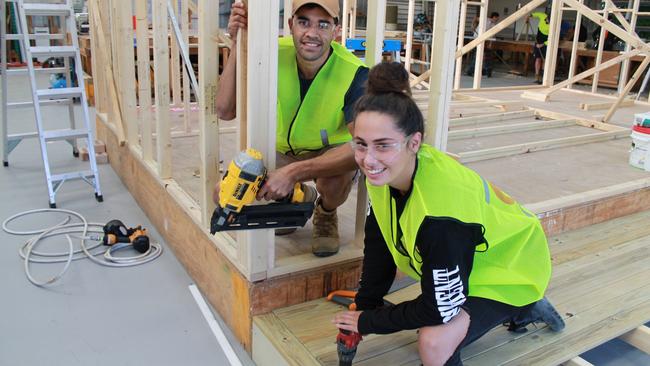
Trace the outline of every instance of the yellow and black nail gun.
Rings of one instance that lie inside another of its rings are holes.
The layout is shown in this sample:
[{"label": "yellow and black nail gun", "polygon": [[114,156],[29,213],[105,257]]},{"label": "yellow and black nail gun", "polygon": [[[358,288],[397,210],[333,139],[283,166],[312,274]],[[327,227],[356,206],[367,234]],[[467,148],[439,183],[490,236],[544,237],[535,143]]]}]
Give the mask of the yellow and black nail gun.
[{"label": "yellow and black nail gun", "polygon": [[314,202],[304,202],[304,194],[301,183],[296,183],[293,192],[286,198],[280,202],[276,202],[264,205],[249,205],[255,201],[257,193],[264,183],[266,178],[266,169],[263,162],[261,152],[250,148],[239,153],[229,165],[228,169],[221,181],[218,206],[211,217],[211,233],[213,234],[219,231],[256,229],[267,228],[281,228],[303,226],[311,216],[314,208]]}]

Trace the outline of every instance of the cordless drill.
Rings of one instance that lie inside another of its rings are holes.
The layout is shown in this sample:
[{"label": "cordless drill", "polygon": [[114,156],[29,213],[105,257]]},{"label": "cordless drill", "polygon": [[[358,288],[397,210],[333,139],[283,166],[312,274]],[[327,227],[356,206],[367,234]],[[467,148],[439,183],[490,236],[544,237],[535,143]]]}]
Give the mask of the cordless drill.
[{"label": "cordless drill", "polygon": [[340,329],[336,339],[337,346],[337,350],[339,361],[339,366],[351,366],[357,350],[358,345],[362,339],[362,336],[358,333]]},{"label": "cordless drill", "polygon": [[141,253],[145,253],[150,248],[150,241],[146,230],[139,226],[132,228],[128,228],[119,220],[112,220],[103,226],[104,235],[102,239],[102,244],[110,246],[119,243],[131,243],[134,249]]}]

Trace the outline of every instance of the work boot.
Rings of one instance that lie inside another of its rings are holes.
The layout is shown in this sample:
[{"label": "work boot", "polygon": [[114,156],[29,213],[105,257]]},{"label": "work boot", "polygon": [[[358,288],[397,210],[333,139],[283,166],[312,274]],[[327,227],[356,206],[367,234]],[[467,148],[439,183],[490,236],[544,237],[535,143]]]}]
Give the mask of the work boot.
[{"label": "work boot", "polygon": [[326,211],[322,206],[320,200],[316,204],[313,215],[312,253],[318,257],[325,257],[333,255],[337,253],[339,248],[338,219],[336,209],[330,212]]},{"label": "work boot", "polygon": [[[304,193],[304,198],[302,202],[315,202],[317,198],[318,194],[316,188],[310,185],[305,184],[301,182],[301,187]],[[285,228],[275,229],[275,236],[282,236],[290,234],[296,231],[298,229],[295,227],[291,228]]]},{"label": "work boot", "polygon": [[565,324],[562,318],[553,306],[545,296],[542,299],[536,302],[533,306],[531,310],[531,316],[534,322],[537,321],[541,321],[547,324],[552,331],[557,332],[564,330]]},{"label": "work boot", "polygon": [[536,77],[536,83],[541,85],[543,83],[542,79],[542,75],[541,74],[537,74]]}]

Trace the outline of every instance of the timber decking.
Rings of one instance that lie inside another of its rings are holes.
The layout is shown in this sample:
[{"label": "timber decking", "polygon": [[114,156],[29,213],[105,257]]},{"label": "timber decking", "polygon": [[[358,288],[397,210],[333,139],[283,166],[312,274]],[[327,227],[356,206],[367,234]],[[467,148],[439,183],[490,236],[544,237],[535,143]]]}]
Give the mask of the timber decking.
[{"label": "timber decking", "polygon": [[[462,351],[465,365],[555,365],[573,358],[587,350],[636,328],[650,321],[650,227],[650,210],[561,234],[548,239],[553,263],[553,274],[547,295],[566,320],[566,330],[554,334],[542,324],[529,326],[526,334],[511,334],[503,327],[496,328]],[[289,365],[335,365],[337,361],[335,338],[337,331],[329,321],[342,307],[320,299],[274,311],[254,318],[253,358],[260,365],[266,365],[265,361],[283,355]],[[364,338],[358,349],[355,365],[419,365],[415,331],[404,331],[392,335],[384,336],[371,335]],[[413,298],[419,294],[418,284],[386,296],[391,302],[399,302]],[[258,342],[268,348],[257,349]],[[270,343],[275,349],[269,348]]]}]

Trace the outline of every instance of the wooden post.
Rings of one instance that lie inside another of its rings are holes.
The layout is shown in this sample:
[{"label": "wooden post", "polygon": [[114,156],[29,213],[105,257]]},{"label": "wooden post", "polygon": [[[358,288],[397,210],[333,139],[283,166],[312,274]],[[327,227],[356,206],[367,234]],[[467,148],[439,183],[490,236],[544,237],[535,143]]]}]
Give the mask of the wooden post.
[{"label": "wooden post", "polygon": [[[248,98],[245,107],[247,111],[247,145],[262,152],[266,166],[270,169],[274,169],[276,149],[275,145],[277,117],[276,105],[277,101],[278,34],[277,17],[279,13],[279,2],[275,0],[248,0],[248,34],[256,36],[248,38],[248,58],[237,58],[239,65],[247,63],[247,81]],[[239,257],[244,264],[252,280],[258,280],[266,277],[267,270],[274,267],[275,257],[275,243],[273,230],[251,230],[238,233]]]},{"label": "wooden post", "polygon": [[[481,84],[483,61],[484,54],[485,42],[482,42],[477,45],[475,55],[475,62],[473,84],[473,89],[479,89]],[[487,10],[487,0],[483,0],[481,4],[479,12],[479,16],[478,33],[479,37],[486,32]]]},{"label": "wooden post", "polygon": [[283,28],[283,36],[287,37],[290,36],[290,30],[288,24],[289,20],[291,17],[293,9],[292,8],[292,0],[284,0],[284,7]]},{"label": "wooden post", "polygon": [[[191,108],[190,104],[191,100],[191,94],[189,74],[186,67],[182,67],[182,86],[183,108],[184,112],[183,117],[185,132],[190,133],[192,129],[191,124]],[[190,25],[189,10],[189,4],[192,0],[182,0],[180,14],[182,29],[183,48],[186,55],[189,55],[189,29]],[[216,58],[217,62],[218,58]],[[217,51],[218,53],[218,46]]]},{"label": "wooden post", "polygon": [[449,106],[451,102],[453,79],[453,74],[449,72],[453,66],[455,55],[454,47],[458,31],[457,26],[460,7],[460,0],[436,1],[434,28],[434,38],[433,43],[439,52],[432,53],[431,62],[431,72],[429,102],[425,132],[424,141],[442,151],[446,151],[447,143],[447,133],[449,121]]},{"label": "wooden post", "polygon": [[602,122],[608,122],[625,97],[636,83],[647,67],[650,62],[650,57],[646,56],[635,72],[632,77],[627,83],[625,87],[618,97],[616,101],[610,108],[606,114],[603,118]]},{"label": "wooden post", "polygon": [[[464,46],[465,27],[467,12],[467,0],[462,0],[461,3],[458,31],[457,46],[456,50],[460,50]],[[462,56],[457,58],[454,72],[454,89],[460,89],[460,82],[462,71]]]},{"label": "wooden post", "polygon": [[199,0],[198,4],[200,17],[198,34],[199,48],[199,84],[200,88],[199,97],[199,139],[201,159],[200,171],[201,187],[200,203],[201,211],[201,221],[204,228],[209,228],[211,215],[215,208],[215,204],[212,200],[212,191],[219,177],[218,169],[219,163],[219,123],[216,111],[216,94],[218,78],[218,66],[219,62],[218,45],[215,41],[219,31],[219,26],[210,15],[218,16],[219,12],[219,2],[210,0]]},{"label": "wooden post", "polygon": [[347,34],[348,28],[349,0],[343,0],[343,3],[339,18],[339,24],[341,27],[341,43],[345,48],[346,46],[346,40],[348,39]]},{"label": "wooden post", "polygon": [[368,3],[366,39],[366,64],[371,67],[377,63],[381,62],[382,58],[383,41],[385,24],[386,0],[378,0],[369,2]]},{"label": "wooden post", "polygon": [[[122,118],[122,114],[120,110],[119,98],[115,81],[114,74],[108,53],[110,45],[105,36],[103,21],[100,17],[100,5],[106,7],[111,4],[107,2],[94,2],[92,7],[88,8],[92,11],[89,18],[92,19],[92,28],[96,28],[97,32],[95,39],[97,40],[97,48],[93,48],[98,59],[97,66],[101,63],[104,67],[99,67],[98,73],[103,75],[105,81],[107,94],[104,98],[108,107],[107,116],[110,124],[115,126],[115,132],[119,141],[120,145],[124,145],[125,141]],[[101,9],[107,14],[110,10],[109,9]]]},{"label": "wooden post", "polygon": [[169,46],[168,17],[166,0],[152,0],[153,45],[154,51],[154,66],[156,114],[156,139],[158,172],[160,179],[166,179],[171,178],[172,171],[171,162],[171,136],[169,114]]},{"label": "wooden post", "polygon": [[[580,12],[576,12],[576,20],[574,30],[574,34],[572,43],[572,47],[570,59],[570,64],[567,79],[571,79],[574,76],[575,72],[577,56],[577,49],[579,38],[581,26],[582,19],[582,15]],[[573,84],[569,84],[566,88],[571,89]],[[579,0],[581,4],[585,0]]]},{"label": "wooden post", "polygon": [[543,83],[544,86],[549,87],[553,85],[555,75],[558,51],[559,49],[559,43],[560,29],[562,17],[562,9],[563,5],[561,0],[552,0],[551,17],[549,27],[550,29],[548,37],[548,44],[544,68]]},{"label": "wooden post", "polygon": [[408,6],[407,25],[407,32],[405,50],[405,66],[406,70],[410,73],[411,67],[411,63],[413,43],[414,22],[414,18],[415,0],[409,0]]},{"label": "wooden post", "polygon": [[[601,27],[597,52],[595,63],[595,67],[601,64],[605,37],[605,31],[606,31],[605,27]],[[599,80],[599,72],[596,72],[592,79],[592,93],[596,93],[597,91]],[[603,18],[606,19],[608,18],[610,4],[606,2],[604,7]]]},{"label": "wooden post", "polygon": [[349,33],[350,33],[348,38],[355,38],[356,36],[356,24],[357,4],[357,0],[352,0],[351,12],[350,13]]},{"label": "wooden post", "polygon": [[[172,96],[173,104],[176,108],[180,107],[182,101],[181,96],[181,81],[182,77],[180,65],[179,46],[177,39],[173,34],[173,29],[169,34],[171,45],[171,70]],[[178,0],[173,0],[171,1],[173,12],[173,16],[178,20]],[[168,20],[168,29],[172,29],[171,24],[171,20]],[[185,23],[186,19],[182,22]]]},{"label": "wooden post", "polygon": [[147,0],[136,0],[136,27],[138,71],[138,85],[139,107],[140,108],[138,117],[141,129],[141,135],[142,155],[145,162],[153,162],[152,137],[151,85],[150,74],[150,50],[148,30],[149,28],[147,4]]},{"label": "wooden post", "polygon": [[135,146],[139,145],[136,103],[137,100],[135,91],[136,87],[133,41],[132,7],[128,6],[117,6],[115,11],[118,18],[117,21],[118,26],[117,33],[118,43],[113,45],[117,49],[119,68],[119,79],[121,102],[122,119],[125,123],[128,145]]},{"label": "wooden post", "polygon": [[[236,78],[236,98],[237,102],[236,109],[236,115],[239,122],[239,126],[237,138],[238,150],[242,150],[247,148],[246,136],[247,136],[247,79],[247,64],[246,60],[248,59],[248,30],[244,29],[240,29],[237,34],[237,47],[235,51],[237,59]],[[237,0],[237,2],[241,2],[248,5],[248,0]],[[251,9],[249,7],[249,16]],[[250,22],[250,16],[248,20]]]},{"label": "wooden post", "polygon": [[[618,92],[621,94],[627,80],[630,68],[630,60],[628,59],[623,62],[619,76]],[[638,12],[640,4],[640,0],[634,0],[632,12],[630,20],[630,27],[634,33],[635,30],[638,16]],[[629,42],[626,41],[625,52],[631,51],[631,46]]]}]

